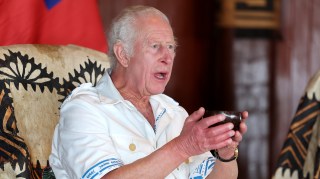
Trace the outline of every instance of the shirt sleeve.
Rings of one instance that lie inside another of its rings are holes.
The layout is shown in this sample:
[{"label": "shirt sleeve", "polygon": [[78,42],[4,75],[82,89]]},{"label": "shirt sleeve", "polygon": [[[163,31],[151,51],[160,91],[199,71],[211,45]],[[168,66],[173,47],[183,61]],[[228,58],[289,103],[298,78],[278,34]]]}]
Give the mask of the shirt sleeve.
[{"label": "shirt sleeve", "polygon": [[94,103],[99,102],[94,100],[83,100],[75,99],[63,105],[61,112],[60,122],[58,128],[58,145],[59,160],[61,161],[61,165],[68,175],[72,178],[100,178],[107,173],[123,165],[123,163],[117,153],[110,137],[106,120],[100,115],[101,113],[100,109]]},{"label": "shirt sleeve", "polygon": [[192,161],[190,164],[190,174],[189,179],[203,179],[207,177],[209,175],[213,168],[215,164],[216,160],[211,154],[210,152],[207,152],[201,155],[197,156],[196,156],[191,159],[195,161]]}]

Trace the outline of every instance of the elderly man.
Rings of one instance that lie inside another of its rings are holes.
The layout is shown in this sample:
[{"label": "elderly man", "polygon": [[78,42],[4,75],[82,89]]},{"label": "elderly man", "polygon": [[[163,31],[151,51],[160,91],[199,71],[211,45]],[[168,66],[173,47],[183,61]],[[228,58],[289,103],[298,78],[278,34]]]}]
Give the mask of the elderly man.
[{"label": "elderly man", "polygon": [[[55,131],[50,163],[57,178],[149,178],[229,178],[237,178],[238,171],[235,154],[235,150],[247,128],[244,122],[241,123],[240,131],[234,131],[232,122],[214,127],[208,127],[224,119],[224,115],[218,115],[201,119],[204,113],[204,108],[200,108],[190,115],[170,97],[162,94],[170,78],[175,55],[176,42],[169,22],[166,16],[156,8],[141,6],[135,6],[126,9],[114,20],[108,37],[110,50],[109,54],[112,61],[112,68],[106,73],[95,87],[90,84],[84,84],[74,90],[61,107],[61,117]],[[210,151],[217,148],[218,159],[212,156]],[[243,112],[244,119],[248,116],[248,112]]]}]

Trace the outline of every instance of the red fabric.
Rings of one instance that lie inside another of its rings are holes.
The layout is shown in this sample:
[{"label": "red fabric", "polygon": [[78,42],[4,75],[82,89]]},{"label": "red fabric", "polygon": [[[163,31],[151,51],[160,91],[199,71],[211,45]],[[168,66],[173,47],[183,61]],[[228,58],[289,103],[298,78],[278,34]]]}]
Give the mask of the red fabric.
[{"label": "red fabric", "polygon": [[103,52],[107,52],[107,45],[96,0],[60,0],[50,9],[45,5],[45,0],[0,0],[0,45],[23,44],[52,44],[59,45],[74,44],[98,50]]}]

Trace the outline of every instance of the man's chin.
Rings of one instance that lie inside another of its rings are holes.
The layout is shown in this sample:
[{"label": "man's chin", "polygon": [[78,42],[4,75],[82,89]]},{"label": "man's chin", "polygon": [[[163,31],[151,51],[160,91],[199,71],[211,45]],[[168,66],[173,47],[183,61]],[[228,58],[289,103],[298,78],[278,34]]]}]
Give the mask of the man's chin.
[{"label": "man's chin", "polygon": [[162,94],[163,93],[165,89],[164,88],[162,89],[153,90],[152,92],[152,95]]}]

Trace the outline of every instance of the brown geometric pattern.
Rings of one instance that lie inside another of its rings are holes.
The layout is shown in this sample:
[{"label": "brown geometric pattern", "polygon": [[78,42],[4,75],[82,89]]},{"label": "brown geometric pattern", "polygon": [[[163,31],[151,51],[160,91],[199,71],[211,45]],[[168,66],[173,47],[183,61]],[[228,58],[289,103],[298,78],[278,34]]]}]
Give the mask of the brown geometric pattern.
[{"label": "brown geometric pattern", "polygon": [[[57,62],[51,59],[58,60],[64,57],[59,52],[55,52],[62,49],[60,48],[48,46],[44,48],[35,46],[39,54],[46,50],[53,51],[48,57],[48,64],[42,55],[41,60],[28,54],[25,54],[19,51],[13,51],[9,49],[3,55],[4,59],[0,57],[0,131],[0,175],[6,172],[5,168],[9,163],[14,173],[15,177],[24,178],[33,178],[37,179],[44,178],[54,178],[54,175],[49,165],[48,158],[45,164],[40,162],[37,156],[32,156],[30,151],[34,151],[33,146],[28,146],[29,141],[22,137],[19,130],[18,125],[26,121],[21,121],[17,118],[15,109],[14,98],[11,90],[24,91],[32,93],[47,93],[58,96],[57,100],[54,104],[60,104],[74,88],[85,82],[91,82],[94,86],[99,78],[105,73],[107,65],[99,63],[94,59],[90,59],[89,55],[85,57],[88,60],[79,60],[79,63],[74,63],[75,67],[68,74],[62,77],[49,70],[47,67]],[[80,51],[85,51],[85,49],[70,47]],[[58,113],[52,117],[57,120]],[[27,97],[27,94],[22,94],[22,98]],[[59,105],[54,106],[58,112]],[[95,54],[95,52],[88,50],[89,53]],[[77,61],[79,59],[67,59],[71,60]],[[58,65],[57,71],[61,70]],[[52,134],[47,134],[50,138]],[[36,162],[32,162],[34,157]],[[106,62],[108,59],[102,59]],[[26,49],[29,49],[27,45]],[[42,111],[39,111],[40,115]],[[41,129],[45,131],[46,129]]]},{"label": "brown geometric pattern", "polygon": [[0,89],[1,93],[0,102],[1,105],[0,110],[0,122],[2,123],[0,131],[0,168],[4,171],[4,164],[10,161],[13,170],[16,170],[17,165],[22,170],[24,166],[28,166],[24,171],[17,175],[17,177],[30,178],[36,178],[29,175],[33,175],[31,173],[31,169],[30,156],[28,150],[28,148],[21,137],[18,136],[18,130],[16,126],[16,120],[14,116],[14,109],[12,105],[13,103],[12,98],[9,97],[10,92],[8,88],[6,88],[6,83],[10,80],[0,80]]},{"label": "brown geometric pattern", "polygon": [[[319,147],[320,135],[319,131],[320,127],[320,102],[316,98],[315,94],[320,92],[320,91],[315,91],[311,99],[308,98],[307,94],[301,98],[300,102],[297,109],[296,113],[292,121],[288,134],[281,151],[280,155],[278,159],[276,168],[277,168],[276,172],[273,177],[275,179],[289,178],[308,179],[319,179],[320,171],[320,149]],[[307,160],[310,153],[312,157]]]}]

